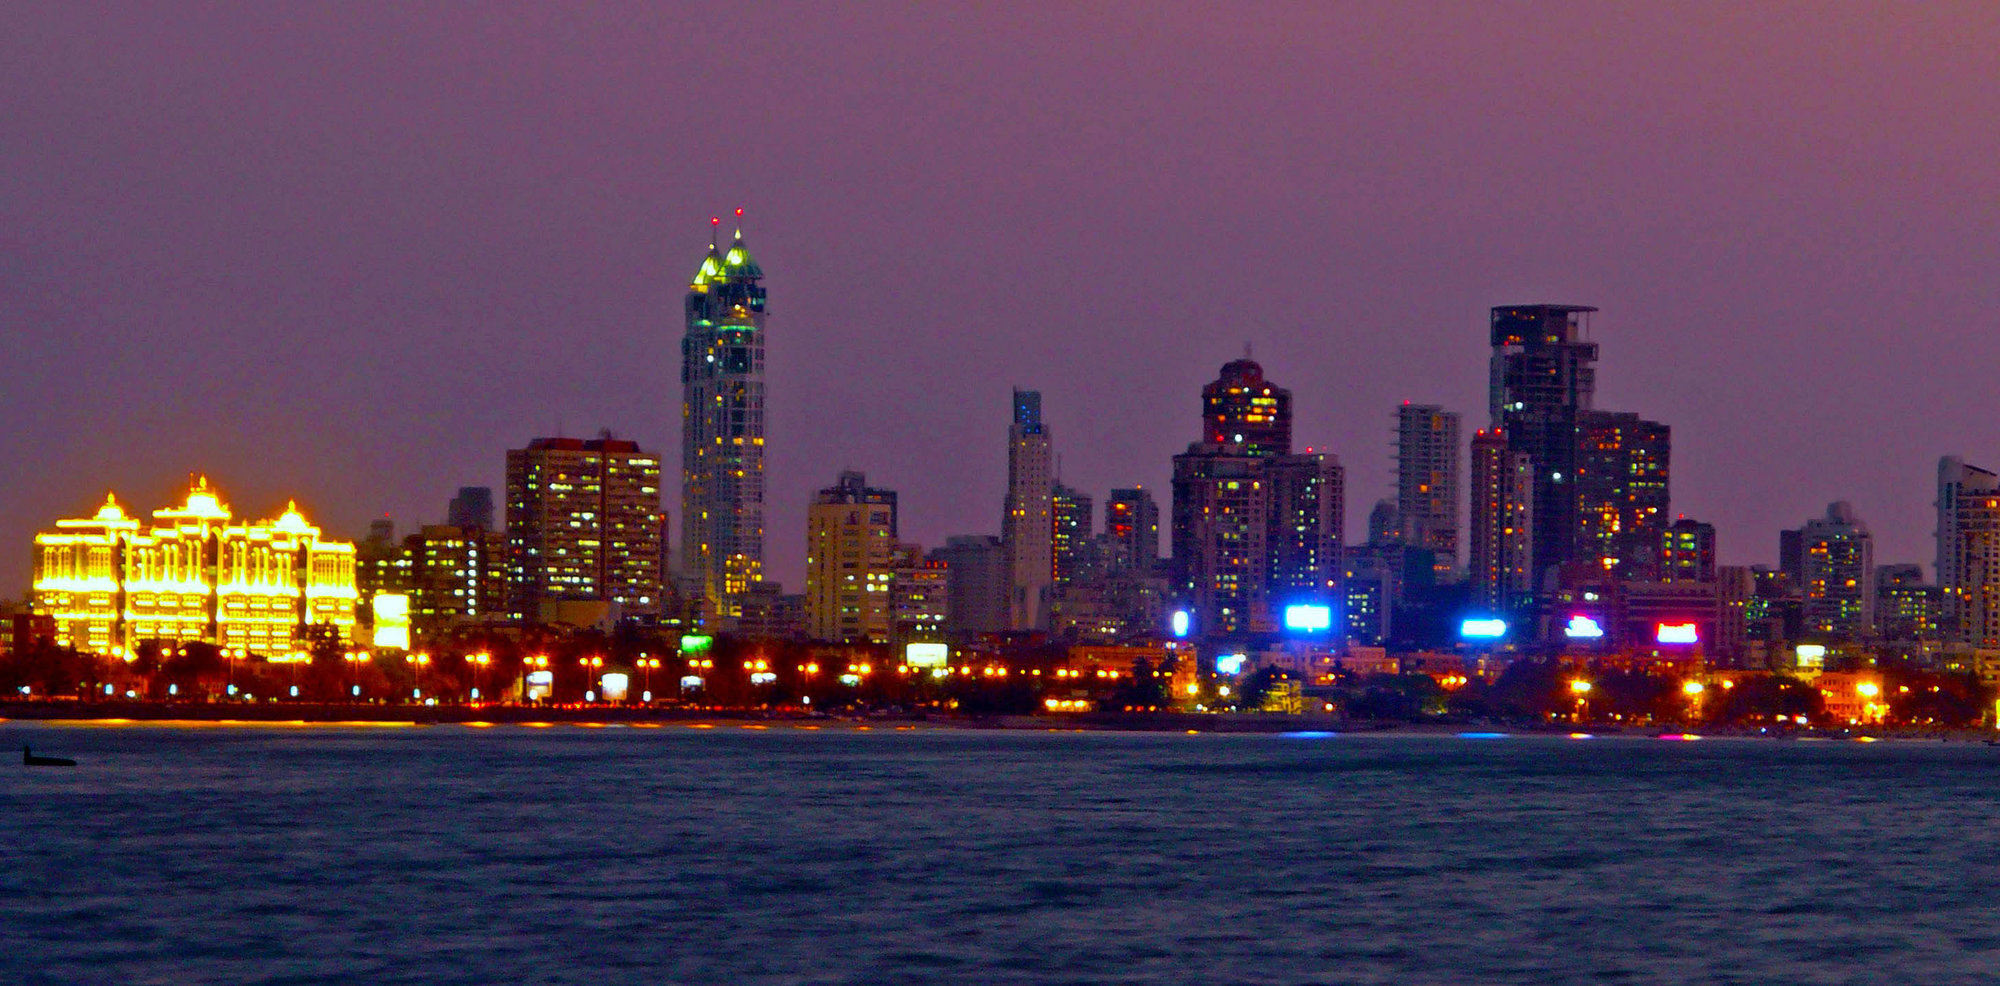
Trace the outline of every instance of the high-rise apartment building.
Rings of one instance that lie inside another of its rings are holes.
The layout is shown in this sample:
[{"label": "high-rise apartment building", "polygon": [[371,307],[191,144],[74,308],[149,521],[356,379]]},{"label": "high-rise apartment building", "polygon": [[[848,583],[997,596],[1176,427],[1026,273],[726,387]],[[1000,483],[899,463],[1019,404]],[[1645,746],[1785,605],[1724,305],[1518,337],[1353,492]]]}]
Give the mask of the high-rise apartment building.
[{"label": "high-rise apartment building", "polygon": [[1578,502],[1578,527],[1573,560],[1585,563],[1611,577],[1631,581],[1649,581],[1657,577],[1660,542],[1669,516],[1670,429],[1665,425],[1642,419],[1636,414],[1586,410],[1578,415],[1577,434],[1578,451],[1572,491]]},{"label": "high-rise apartment building", "polygon": [[892,595],[896,576],[898,540],[897,495],[893,490],[868,487],[863,472],[842,471],[836,484],[819,491],[807,512],[807,543],[806,615],[808,632],[814,639],[841,642],[888,642],[892,636],[895,619]]},{"label": "high-rise apartment building", "polygon": [[506,619],[510,613],[507,580],[509,552],[505,533],[475,526],[427,525],[403,539],[402,588],[409,597],[409,617],[412,630],[426,638],[461,624]]},{"label": "high-rise apartment building", "polygon": [[275,520],[237,519],[203,477],[192,485],[183,505],[155,510],[149,523],[131,516],[110,496],[92,517],[58,520],[54,529],[37,534],[30,605],[34,614],[52,619],[56,643],[99,654],[125,656],[146,640],[201,641],[249,654],[282,655],[304,649],[303,636],[310,626],[327,625],[344,637],[355,621],[355,546],[325,539],[291,502]]},{"label": "high-rise apartment building", "polygon": [[1269,629],[1269,564],[1270,498],[1267,494],[1263,458],[1249,454],[1243,446],[1194,443],[1185,454],[1174,456],[1172,542],[1176,587],[1191,607],[1198,632],[1204,636],[1230,636]]},{"label": "high-rise apartment building", "polygon": [[1266,544],[1269,560],[1269,592],[1274,608],[1295,604],[1317,604],[1337,607],[1343,562],[1344,471],[1337,455],[1309,450],[1305,453],[1268,459],[1263,468],[1269,505]]},{"label": "high-rise apartment building", "polygon": [[1246,358],[1224,364],[1217,379],[1204,387],[1202,398],[1205,444],[1238,446],[1245,455],[1263,457],[1287,455],[1291,450],[1292,413],[1290,392],[1265,380],[1262,366]]},{"label": "high-rise apartment building", "polygon": [[1088,577],[1094,565],[1093,522],[1094,501],[1089,495],[1058,483],[1053,488],[1051,497],[1053,574],[1055,590],[1059,592],[1069,585]]},{"label": "high-rise apartment building", "polygon": [[1939,462],[1936,507],[1936,571],[1941,607],[1940,620],[1943,639],[1983,647],[2000,646],[2000,474],[1967,464],[1957,457],[1945,457]]},{"label": "high-rise apartment building", "polygon": [[1267,380],[1260,365],[1246,359],[1229,362],[1203,392],[1202,440],[1174,459],[1172,518],[1173,590],[1191,610],[1200,637],[1238,637],[1273,630],[1283,606],[1298,603],[1337,605],[1343,561],[1344,473],[1336,455],[1312,451],[1292,456],[1290,393]]},{"label": "high-rise apartment building", "polygon": [[960,535],[947,538],[944,545],[929,552],[926,557],[945,565],[947,584],[947,631],[954,639],[966,641],[983,634],[996,633],[1008,629],[1009,570],[1006,551],[999,538],[989,535]]},{"label": "high-rise apartment building", "polygon": [[920,546],[908,542],[896,545],[894,556],[894,576],[891,595],[892,640],[896,642],[943,640],[950,617],[949,602],[950,567],[943,560],[926,557]]},{"label": "high-rise apartment building", "polygon": [[1533,591],[1532,566],[1534,465],[1527,454],[1512,449],[1502,430],[1478,430],[1471,445],[1470,558],[1470,581],[1474,603],[1493,612],[1516,610],[1527,602]]},{"label": "high-rise apartment building", "polygon": [[1150,572],[1159,559],[1159,509],[1150,492],[1142,488],[1113,489],[1105,508],[1106,549],[1102,562],[1109,570]]},{"label": "high-rise apartment building", "polygon": [[1009,486],[1004,505],[1002,540],[1007,553],[1008,583],[1008,627],[1014,630],[1038,630],[1048,628],[1055,572],[1051,435],[1043,423],[1040,392],[1015,389],[1009,433]]},{"label": "high-rise apartment building", "polygon": [[1397,489],[1396,510],[1401,536],[1411,545],[1433,551],[1438,574],[1447,574],[1456,568],[1459,560],[1460,442],[1460,416],[1439,406],[1404,403],[1397,410]]},{"label": "high-rise apartment building", "polygon": [[702,618],[713,625],[728,626],[741,616],[740,596],[763,577],[765,476],[765,343],[766,294],[762,270],[746,249],[740,228],[726,253],[712,243],[685,297],[685,333],[682,343],[682,527],[683,573],[700,585]]},{"label": "high-rise apartment building", "polygon": [[1592,408],[1597,344],[1587,339],[1590,307],[1562,305],[1495,306],[1490,314],[1489,408],[1492,426],[1505,434],[1508,448],[1527,457],[1533,471],[1530,585],[1536,587],[1548,569],[1577,560],[1579,498],[1575,488],[1578,465],[1580,415]]},{"label": "high-rise apartment building", "polygon": [[509,549],[510,612],[516,619],[544,622],[546,607],[575,602],[615,603],[623,614],[657,614],[664,594],[658,543],[660,524],[659,458],[630,441],[613,438],[608,433],[597,439],[539,438],[507,454],[507,534]]},{"label": "high-rise apartment building", "polygon": [[1876,625],[1879,636],[1887,641],[1936,641],[1942,639],[1942,594],[1938,586],[1925,583],[1921,565],[1915,564],[1878,565],[1876,576]]},{"label": "high-rise apartment building", "polygon": [[1717,577],[1716,546],[1716,532],[1713,525],[1682,517],[1667,527],[1660,537],[1658,575],[1660,581],[1677,582],[1715,582]]},{"label": "high-rise apartment building", "polygon": [[1810,520],[1800,529],[1803,580],[1802,589],[1803,630],[1806,634],[1849,639],[1861,638],[1870,632],[1874,626],[1875,578],[1872,537],[1866,525],[1859,520],[1851,504],[1843,501],[1830,504],[1824,517]]}]

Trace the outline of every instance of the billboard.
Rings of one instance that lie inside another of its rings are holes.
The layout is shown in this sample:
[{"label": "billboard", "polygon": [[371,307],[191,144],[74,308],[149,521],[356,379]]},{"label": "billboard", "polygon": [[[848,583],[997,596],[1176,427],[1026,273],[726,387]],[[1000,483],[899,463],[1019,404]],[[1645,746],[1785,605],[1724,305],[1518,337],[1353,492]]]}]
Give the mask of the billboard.
[{"label": "billboard", "polygon": [[932,642],[912,642],[905,646],[905,662],[908,666],[923,668],[940,668],[948,665],[950,653],[949,645]]},{"label": "billboard", "polygon": [[378,593],[372,598],[373,630],[371,641],[374,647],[407,650],[411,647],[410,635],[409,596],[404,594]]},{"label": "billboard", "polygon": [[1495,618],[1475,618],[1463,620],[1460,629],[1460,636],[1469,639],[1497,639],[1505,636],[1508,630],[1507,621]]},{"label": "billboard", "polygon": [[623,702],[629,697],[629,676],[622,672],[609,672],[601,676],[600,681],[601,695],[604,701],[611,702]]},{"label": "billboard", "polygon": [[1595,619],[1589,616],[1580,614],[1571,616],[1564,630],[1565,637],[1572,639],[1597,639],[1605,636],[1605,632],[1601,624]]},{"label": "billboard", "polygon": [[1655,626],[1655,638],[1657,643],[1674,645],[1695,644],[1700,641],[1697,624],[1690,622],[1685,623],[1660,623]]},{"label": "billboard", "polygon": [[1287,630],[1303,633],[1321,633],[1332,628],[1332,612],[1329,606],[1318,604],[1294,604],[1286,606],[1283,612],[1283,623]]}]

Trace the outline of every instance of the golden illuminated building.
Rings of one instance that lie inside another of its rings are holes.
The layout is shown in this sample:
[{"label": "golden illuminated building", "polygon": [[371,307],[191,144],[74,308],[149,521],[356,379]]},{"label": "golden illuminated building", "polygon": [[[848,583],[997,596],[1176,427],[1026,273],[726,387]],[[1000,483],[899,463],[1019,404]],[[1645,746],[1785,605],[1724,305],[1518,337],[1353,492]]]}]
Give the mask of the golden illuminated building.
[{"label": "golden illuminated building", "polygon": [[128,655],[142,640],[208,641],[252,654],[289,654],[300,649],[300,635],[309,626],[328,623],[345,636],[355,620],[355,549],[351,543],[324,540],[292,502],[274,521],[237,521],[204,478],[194,483],[183,505],[155,510],[150,523],[130,517],[111,495],[91,518],[58,520],[55,530],[37,534],[32,604],[35,613],[54,618],[56,642],[95,653]]}]

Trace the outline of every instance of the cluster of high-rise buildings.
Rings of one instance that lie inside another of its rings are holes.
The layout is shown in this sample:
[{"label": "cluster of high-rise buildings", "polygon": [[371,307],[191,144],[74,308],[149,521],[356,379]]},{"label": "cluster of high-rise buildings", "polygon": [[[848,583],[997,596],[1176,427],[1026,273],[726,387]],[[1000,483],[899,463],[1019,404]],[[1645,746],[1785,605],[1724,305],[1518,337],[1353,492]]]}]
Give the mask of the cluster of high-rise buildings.
[{"label": "cluster of high-rise buildings", "polygon": [[898,494],[844,471],[808,505],[804,591],[790,594],[765,577],[765,285],[739,229],[726,248],[713,240],[686,288],[680,357],[682,444],[678,528],[669,523],[658,455],[617,436],[536,438],[506,453],[506,485],[499,505],[486,488],[462,488],[443,519],[399,536],[386,518],[355,545],[326,539],[291,505],[272,521],[238,521],[202,480],[183,503],[139,521],[110,499],[93,517],[62,521],[38,537],[33,606],[73,646],[119,652],[144,639],[205,639],[242,650],[283,651],[319,623],[394,642],[473,624],[611,625],[623,619],[746,635],[877,643],[1009,641],[1114,644],[1180,639],[1240,650],[1301,640],[1326,651],[1468,647],[1702,654],[1710,660],[1770,663],[1802,646],[1910,641],[1930,648],[2000,648],[2000,476],[1949,457],[1939,465],[1935,581],[1915,564],[1876,566],[1868,529],[1845,502],[1781,535],[1777,566],[1719,566],[1713,527],[1670,512],[1671,430],[1640,415],[1595,407],[1597,346],[1584,305],[1517,305],[1491,309],[1487,420],[1467,435],[1460,414],[1433,403],[1395,407],[1395,489],[1368,512],[1366,539],[1346,538],[1346,475],[1336,454],[1294,442],[1292,395],[1245,352],[1200,391],[1190,443],[1174,457],[1168,504],[1137,483],[1099,497],[1063,484],[1039,391],[1014,389],[1006,429],[1007,476],[996,533],[957,534],[928,549],[903,538]]}]

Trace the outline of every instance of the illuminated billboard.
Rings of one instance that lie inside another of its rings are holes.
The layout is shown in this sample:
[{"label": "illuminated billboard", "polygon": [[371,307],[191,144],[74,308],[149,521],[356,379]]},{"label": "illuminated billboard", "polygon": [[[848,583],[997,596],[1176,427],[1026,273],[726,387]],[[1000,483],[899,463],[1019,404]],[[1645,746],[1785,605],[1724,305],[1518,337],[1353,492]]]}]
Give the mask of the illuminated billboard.
[{"label": "illuminated billboard", "polygon": [[1178,638],[1186,638],[1190,634],[1192,627],[1192,614],[1187,610],[1181,609],[1173,612],[1170,618],[1170,628],[1172,635]]},{"label": "illuminated billboard", "polygon": [[1492,618],[1463,619],[1460,629],[1460,636],[1469,639],[1497,639],[1505,636],[1509,626],[1505,620]]},{"label": "illuminated billboard", "polygon": [[947,644],[931,642],[912,642],[905,646],[905,663],[910,666],[921,668],[940,668],[948,665],[950,650]]},{"label": "illuminated billboard", "polygon": [[629,694],[629,676],[621,672],[610,672],[601,676],[600,683],[602,697],[606,702],[621,702],[626,700]]},{"label": "illuminated billboard", "polygon": [[1601,624],[1595,619],[1589,616],[1579,614],[1571,616],[1564,630],[1565,637],[1572,639],[1597,639],[1605,636],[1605,632]]},{"label": "illuminated billboard", "polygon": [[530,702],[548,698],[552,694],[553,686],[553,672],[545,670],[530,671],[525,678],[525,696]]},{"label": "illuminated billboard", "polygon": [[1330,630],[1332,623],[1332,614],[1330,606],[1315,604],[1295,604],[1286,606],[1283,612],[1283,621],[1286,629],[1303,633],[1316,633]]},{"label": "illuminated billboard", "polygon": [[1246,655],[1240,653],[1236,654],[1219,655],[1216,659],[1215,664],[1217,674],[1228,675],[1236,675],[1241,673],[1247,660]]},{"label": "illuminated billboard", "polygon": [[680,640],[680,649],[683,654],[690,654],[705,653],[710,649],[714,639],[707,635],[683,635]]},{"label": "illuminated billboard", "polygon": [[1699,635],[1696,623],[1689,622],[1685,623],[1660,623],[1655,626],[1655,641],[1660,644],[1695,644],[1699,642]]},{"label": "illuminated billboard", "polygon": [[371,605],[373,620],[372,646],[379,648],[409,649],[411,645],[410,634],[409,597],[405,594],[378,593],[373,597]]},{"label": "illuminated billboard", "polygon": [[1801,669],[1823,669],[1827,652],[1827,648],[1823,645],[1815,644],[1802,644],[1797,646],[1795,650],[1796,666]]}]

